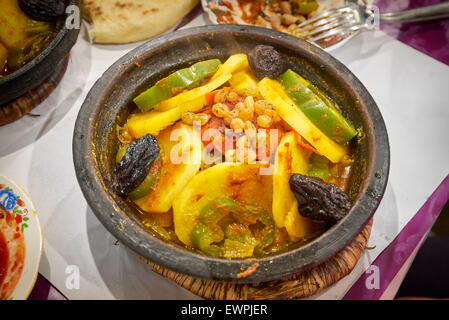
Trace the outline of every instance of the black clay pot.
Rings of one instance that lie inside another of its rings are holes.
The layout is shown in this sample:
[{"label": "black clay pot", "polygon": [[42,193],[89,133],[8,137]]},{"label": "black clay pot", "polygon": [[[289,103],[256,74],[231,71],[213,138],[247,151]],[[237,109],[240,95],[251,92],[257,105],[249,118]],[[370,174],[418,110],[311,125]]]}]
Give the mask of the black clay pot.
[{"label": "black clay pot", "polygon": [[[246,282],[258,282],[276,279],[313,266],[331,257],[348,244],[362,229],[375,212],[382,198],[387,182],[389,170],[389,143],[384,121],[373,99],[357,78],[341,63],[324,51],[306,42],[285,34],[263,28],[229,25],[216,25],[189,29],[161,36],[146,43],[124,56],[106,71],[93,87],[82,106],[76,124],[73,143],[74,162],[79,183],[90,206],[100,221],[117,239],[140,255],[166,268],[196,277],[223,281]],[[140,222],[132,206],[126,201],[111,191],[111,182],[117,148],[116,124],[123,124],[133,107],[132,98],[149,86],[174,70],[204,59],[219,58],[223,60],[233,53],[247,53],[258,44],[272,45],[285,56],[289,67],[305,76],[342,106],[344,115],[364,133],[353,145],[356,162],[350,182],[349,192],[353,207],[346,217],[315,240],[301,247],[255,260],[227,260],[214,258],[191,251],[177,244],[164,241],[146,229]],[[257,261],[261,266],[248,278],[237,279],[235,274]]]},{"label": "black clay pot", "polygon": [[[0,78],[0,106],[19,97],[31,89],[36,87],[53,74],[56,68],[59,64],[69,53],[77,39],[80,29],[68,29],[63,21],[63,25],[53,40],[37,57],[15,72],[5,77]],[[81,12],[80,0],[70,0],[67,5],[76,5],[80,10],[80,16]]]}]

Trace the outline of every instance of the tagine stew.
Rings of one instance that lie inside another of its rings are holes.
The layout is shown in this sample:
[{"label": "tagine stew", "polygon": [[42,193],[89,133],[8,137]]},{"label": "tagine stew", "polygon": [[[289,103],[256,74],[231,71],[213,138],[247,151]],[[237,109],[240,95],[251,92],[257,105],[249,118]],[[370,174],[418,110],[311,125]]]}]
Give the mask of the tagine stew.
[{"label": "tagine stew", "polygon": [[171,74],[133,99],[140,111],[132,115],[123,126],[117,128],[120,144],[114,172],[114,189],[119,195],[127,198],[137,207],[144,225],[164,238],[211,256],[226,258],[259,257],[305,243],[316,237],[345,216],[352,206],[345,192],[353,160],[348,143],[357,135],[357,130],[343,116],[335,103],[299,74],[285,67],[283,56],[272,47],[260,45],[248,55],[236,53],[223,62],[217,59],[201,61]]},{"label": "tagine stew", "polygon": [[39,55],[49,44],[55,36],[60,24],[61,23],[53,21],[59,17],[55,14],[61,15],[65,11],[57,12],[65,9],[65,5],[61,6],[56,4],[62,1],[47,1],[50,8],[52,3],[58,10],[43,11],[34,12],[38,6],[32,4],[37,1],[29,0],[0,0],[0,77],[5,76],[19,69]]}]

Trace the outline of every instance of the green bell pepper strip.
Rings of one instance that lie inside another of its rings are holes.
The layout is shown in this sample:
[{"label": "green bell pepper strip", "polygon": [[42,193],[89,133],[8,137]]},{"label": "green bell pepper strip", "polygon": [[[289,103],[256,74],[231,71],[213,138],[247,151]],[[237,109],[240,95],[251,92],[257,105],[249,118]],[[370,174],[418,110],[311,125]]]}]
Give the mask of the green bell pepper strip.
[{"label": "green bell pepper strip", "polygon": [[240,223],[234,223],[236,222],[228,224],[225,228],[225,241],[223,244],[224,254],[225,258],[242,258],[254,255],[254,250],[258,243],[258,241],[253,235],[250,229],[246,226]]},{"label": "green bell pepper strip", "polygon": [[337,143],[343,145],[349,142],[357,133],[353,126],[345,119],[333,102],[315,88],[309,82],[293,71],[289,69],[279,77],[287,93],[292,99],[300,110],[325,134]]},{"label": "green bell pepper strip", "polygon": [[[275,227],[273,219],[266,212],[254,207],[241,205],[234,201],[225,198],[212,201],[205,206],[201,211],[199,221],[192,230],[192,242],[195,247],[204,252],[213,256],[222,257],[233,257],[232,252],[240,252],[247,251],[248,247],[254,247],[256,252],[260,252],[272,243],[274,239]],[[253,235],[247,225],[253,225],[259,221],[265,226],[261,231],[258,238]],[[231,216],[239,223],[232,223],[227,225],[224,232],[219,223],[229,216]],[[228,252],[217,244],[225,239],[233,240],[232,247],[227,247]],[[237,244],[240,242],[241,246]]]},{"label": "green bell pepper strip", "polygon": [[212,59],[210,60],[202,61],[195,64],[188,68],[178,70],[167,77],[159,81],[152,87],[142,93],[133,100],[141,111],[145,112],[153,108],[155,105],[164,100],[172,97],[183,91],[184,89],[188,89],[197,86],[206,78],[213,75],[218,69],[221,62],[219,59]]},{"label": "green bell pepper strip", "polygon": [[151,164],[150,169],[148,174],[142,183],[135,189],[128,194],[128,197],[132,200],[136,200],[142,198],[151,192],[152,189],[160,175],[162,167],[162,161],[160,157],[159,157]]},{"label": "green bell pepper strip", "polygon": [[125,154],[127,149],[129,145],[130,144],[125,144],[121,146],[118,151],[116,155],[116,163],[119,163]]},{"label": "green bell pepper strip", "polygon": [[257,240],[252,234],[250,229],[246,226],[240,223],[231,223],[225,227],[225,231],[224,232],[225,238],[252,245],[254,248],[257,244]]},{"label": "green bell pepper strip", "polygon": [[207,254],[217,257],[222,257],[224,254],[224,250],[217,245],[211,244],[221,242],[224,238],[223,232],[221,228],[215,228],[208,226],[201,222],[198,222],[192,231],[192,242],[194,246]]},{"label": "green bell pepper strip", "polygon": [[315,154],[312,154],[311,158],[310,159],[310,164],[311,166],[309,170],[307,175],[316,177],[321,178],[324,182],[328,182],[330,177],[330,162],[326,157]]},{"label": "green bell pepper strip", "polygon": [[243,258],[252,256],[254,254],[254,250],[258,243],[258,241],[253,235],[250,229],[246,226],[240,223],[234,223],[236,222],[228,224],[225,228],[225,240],[223,244],[224,254],[223,252],[225,258]]}]

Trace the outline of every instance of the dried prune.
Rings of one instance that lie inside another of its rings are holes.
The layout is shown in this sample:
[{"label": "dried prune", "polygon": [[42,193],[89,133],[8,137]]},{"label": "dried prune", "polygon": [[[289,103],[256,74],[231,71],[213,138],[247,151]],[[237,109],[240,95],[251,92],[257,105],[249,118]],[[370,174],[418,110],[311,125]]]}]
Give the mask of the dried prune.
[{"label": "dried prune", "polygon": [[64,17],[65,13],[66,4],[65,0],[19,0],[18,2],[20,7],[22,11],[30,17],[35,20],[41,21],[45,21],[49,22],[58,20]]},{"label": "dried prune", "polygon": [[290,179],[290,188],[294,193],[297,200],[300,214],[314,220],[324,221],[334,223],[340,220],[347,215],[351,208],[351,204],[347,195],[337,186],[333,184],[326,184],[322,179],[314,177],[306,176],[299,174],[293,174]]},{"label": "dried prune", "polygon": [[279,77],[286,69],[286,65],[284,60],[282,56],[274,47],[266,45],[257,45],[248,55],[249,62],[251,69],[256,76],[260,79],[266,77],[273,79]]},{"label": "dried prune", "polygon": [[148,134],[132,142],[127,149],[121,161],[117,164],[114,172],[115,174],[113,185],[114,190],[121,196],[125,196],[140,185],[148,175],[152,162],[156,160],[160,153],[160,148],[156,139],[153,135]]}]

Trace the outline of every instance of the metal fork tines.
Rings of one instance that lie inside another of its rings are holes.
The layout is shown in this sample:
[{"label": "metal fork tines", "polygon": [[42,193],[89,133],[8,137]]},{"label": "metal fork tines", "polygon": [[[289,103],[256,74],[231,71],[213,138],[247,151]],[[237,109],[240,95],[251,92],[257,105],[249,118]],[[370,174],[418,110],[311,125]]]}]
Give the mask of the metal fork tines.
[{"label": "metal fork tines", "polygon": [[354,4],[350,4],[343,7],[331,9],[320,14],[298,25],[295,29],[291,31],[292,34],[300,38],[313,42],[319,41],[334,35],[341,34],[350,31],[355,31],[360,29],[363,27],[362,18],[359,9],[360,7]]}]

